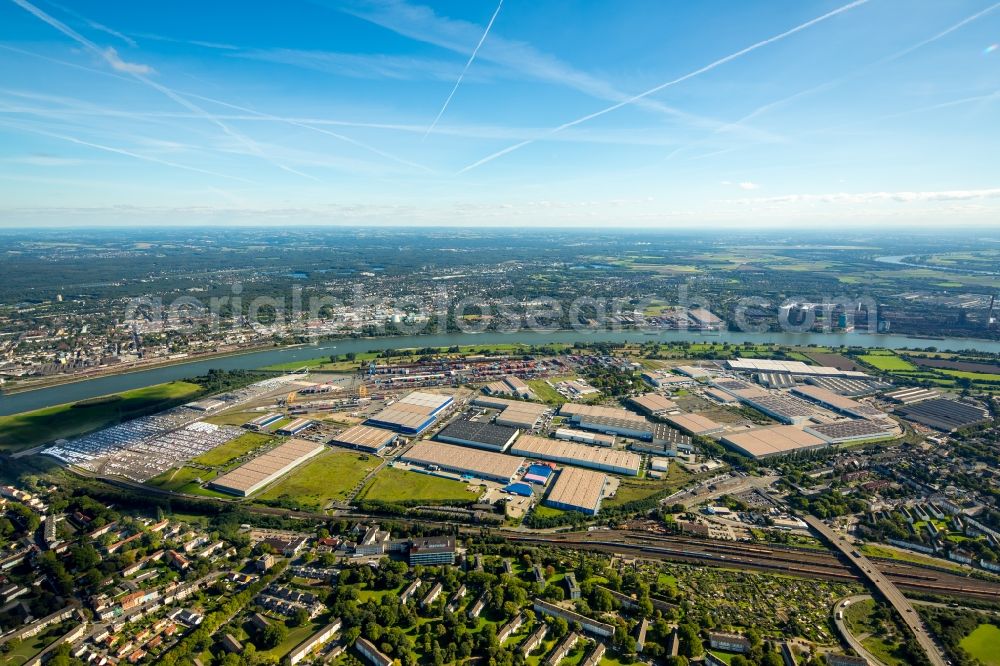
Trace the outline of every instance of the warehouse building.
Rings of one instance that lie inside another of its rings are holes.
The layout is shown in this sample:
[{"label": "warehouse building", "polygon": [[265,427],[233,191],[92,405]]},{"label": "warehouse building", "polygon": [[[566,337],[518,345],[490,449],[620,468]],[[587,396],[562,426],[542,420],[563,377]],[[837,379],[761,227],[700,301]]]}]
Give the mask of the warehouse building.
[{"label": "warehouse building", "polygon": [[520,437],[511,448],[511,453],[541,460],[546,460],[595,469],[603,471],[632,476],[638,476],[642,458],[634,453],[612,449],[594,447],[528,435]]},{"label": "warehouse building", "polygon": [[680,430],[696,436],[707,436],[724,432],[726,427],[700,414],[691,413],[685,414],[671,415],[664,417],[667,422]]},{"label": "warehouse building", "polygon": [[506,451],[517,437],[520,431],[517,429],[485,421],[476,421],[465,419],[457,419],[438,432],[435,438],[440,441],[500,452]]},{"label": "warehouse building", "polygon": [[936,390],[917,387],[911,387],[885,393],[884,396],[893,401],[905,405],[913,404],[922,401],[940,397],[940,393]]},{"label": "warehouse building", "polygon": [[276,434],[287,436],[295,436],[314,426],[315,422],[309,419],[304,418],[300,418],[292,421],[276,430]]},{"label": "warehouse building", "polygon": [[864,404],[825,388],[811,385],[793,387],[792,391],[796,394],[818,403],[825,407],[846,415],[862,419],[880,418],[885,416],[882,411],[870,405]]},{"label": "warehouse building", "polygon": [[812,385],[830,390],[844,396],[857,397],[871,394],[891,388],[891,384],[886,383],[875,380],[862,380],[833,377],[807,377],[806,382]]},{"label": "warehouse building", "polygon": [[192,402],[186,404],[185,407],[196,411],[207,412],[216,410],[226,405],[224,401],[216,399],[205,399]]},{"label": "warehouse building", "polygon": [[329,442],[331,444],[375,454],[379,453],[394,442],[399,435],[395,432],[381,428],[363,425],[357,425],[346,430],[333,437]]},{"label": "warehouse building", "polygon": [[606,474],[573,467],[564,467],[559,473],[548,494],[544,501],[546,505],[557,509],[577,511],[590,515],[596,515],[599,511],[608,479]]},{"label": "warehouse building", "polygon": [[806,432],[817,436],[832,444],[861,441],[874,441],[892,439],[901,435],[900,427],[892,420],[877,420],[857,419],[855,420],[841,421],[817,425],[811,425],[804,428]]},{"label": "warehouse building", "polygon": [[656,416],[677,411],[678,407],[676,403],[657,393],[648,393],[639,396],[630,398],[629,403],[638,409],[642,413],[652,416]]},{"label": "warehouse building", "polygon": [[523,430],[530,430],[538,426],[543,417],[550,411],[548,407],[542,404],[512,400],[487,396],[478,396],[471,402],[474,405],[502,411],[495,419],[496,424],[517,428]]},{"label": "warehouse building", "polygon": [[809,403],[788,394],[771,393],[761,396],[748,397],[740,395],[741,391],[737,391],[737,396],[741,402],[785,424],[799,424],[811,418],[817,414],[817,408]]},{"label": "warehouse building", "polygon": [[772,456],[792,454],[819,449],[828,446],[827,442],[818,436],[792,426],[772,426],[727,434],[721,439],[722,443],[752,458],[763,458]]},{"label": "warehouse building", "polygon": [[870,377],[865,373],[860,371],[844,370],[835,367],[827,366],[809,365],[800,361],[738,358],[724,361],[724,366],[730,370],[753,373],[761,372],[789,374],[807,376],[845,377],[859,379],[865,379]]},{"label": "warehouse building", "polygon": [[279,413],[269,413],[251,420],[244,424],[243,427],[251,430],[258,431],[263,430],[279,421],[284,417]]},{"label": "warehouse building", "polygon": [[615,437],[610,435],[566,428],[559,428],[554,433],[555,439],[578,442],[586,444],[598,446],[613,447],[615,442]]},{"label": "warehouse building", "polygon": [[433,424],[453,402],[452,396],[416,391],[388,406],[373,416],[366,420],[365,425],[387,428],[404,434],[415,435],[422,433]]},{"label": "warehouse building", "polygon": [[989,412],[981,406],[960,401],[942,398],[933,398],[898,408],[895,413],[906,419],[943,432],[950,432],[989,421]]},{"label": "warehouse building", "polygon": [[676,375],[664,370],[653,370],[641,373],[641,378],[646,382],[655,388],[674,387],[691,383],[691,378]]},{"label": "warehouse building", "polygon": [[439,469],[457,474],[494,481],[505,485],[513,482],[525,462],[524,458],[432,441],[419,441],[401,456],[401,460],[426,467],[431,470]]},{"label": "warehouse building", "polygon": [[531,464],[521,479],[525,482],[544,486],[549,480],[553,472],[553,468],[547,464]]},{"label": "warehouse building", "polygon": [[323,444],[302,440],[292,439],[211,482],[210,487],[228,493],[245,497],[250,495],[277,479],[299,465],[322,452],[325,448]]},{"label": "warehouse building", "polygon": [[739,400],[732,395],[725,391],[716,387],[711,387],[706,389],[705,390],[705,394],[712,399],[724,405],[729,405],[738,404]]},{"label": "warehouse building", "polygon": [[712,374],[710,370],[702,367],[685,365],[674,368],[675,371],[692,379],[696,380],[709,378]]}]

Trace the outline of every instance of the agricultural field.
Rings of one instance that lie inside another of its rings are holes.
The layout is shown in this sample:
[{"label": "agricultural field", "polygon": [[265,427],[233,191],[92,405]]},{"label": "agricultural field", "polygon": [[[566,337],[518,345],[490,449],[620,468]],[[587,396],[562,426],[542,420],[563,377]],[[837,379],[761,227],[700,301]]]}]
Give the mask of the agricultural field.
[{"label": "agricultural field", "polygon": [[315,510],[322,510],[332,502],[346,498],[349,494],[380,461],[377,457],[345,451],[329,451],[320,454],[289,473],[266,489],[257,499],[266,503],[276,501],[284,503],[292,503],[304,509]]},{"label": "agricultural field", "polygon": [[857,357],[863,362],[879,370],[887,372],[909,372],[918,370],[917,366],[891,352],[874,352]]},{"label": "agricultural field", "polygon": [[202,387],[193,383],[176,381],[92,399],[14,415],[0,417],[0,451],[14,452],[48,443],[58,439],[76,437],[145,415],[165,410],[195,399],[202,394]]},{"label": "agricultural field", "polygon": [[568,400],[557,391],[543,379],[527,380],[527,384],[539,399],[548,404],[555,405],[562,405]]},{"label": "agricultural field", "polygon": [[390,467],[386,467],[379,471],[358,496],[358,499],[374,500],[397,503],[404,502],[438,502],[442,503],[469,502],[476,501],[481,493],[469,490],[469,484],[428,474],[403,470]]}]

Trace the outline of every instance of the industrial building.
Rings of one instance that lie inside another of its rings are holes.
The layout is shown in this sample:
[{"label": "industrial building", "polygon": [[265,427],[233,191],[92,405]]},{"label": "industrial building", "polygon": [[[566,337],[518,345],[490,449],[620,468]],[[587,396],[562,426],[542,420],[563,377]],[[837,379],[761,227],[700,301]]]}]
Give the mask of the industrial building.
[{"label": "industrial building", "polygon": [[263,430],[279,421],[284,417],[279,413],[269,413],[251,420],[244,424],[243,427],[251,430],[258,431]]},{"label": "industrial building", "polygon": [[679,429],[692,435],[699,436],[707,436],[724,432],[725,428],[724,426],[700,414],[691,413],[685,414],[671,415],[664,417],[667,422]]},{"label": "industrial building", "polygon": [[710,387],[705,390],[705,395],[722,404],[727,405],[737,404],[739,402],[737,398],[725,391],[716,387]]},{"label": "industrial building", "polygon": [[893,401],[906,405],[913,404],[922,401],[940,397],[940,393],[937,390],[917,387],[909,387],[885,393],[884,396]]},{"label": "industrial building", "polygon": [[515,376],[509,376],[497,381],[487,384],[483,387],[483,391],[490,395],[514,395],[526,399],[534,399],[535,395],[526,382]]},{"label": "industrial building", "polygon": [[806,382],[812,385],[827,389],[839,394],[851,397],[856,397],[873,394],[881,390],[891,388],[891,384],[875,380],[862,380],[833,377],[807,377]]},{"label": "industrial building", "polygon": [[590,432],[566,428],[560,428],[554,431],[555,439],[578,442],[598,446],[613,447],[615,442],[615,436],[594,432]]},{"label": "industrial building", "polygon": [[457,419],[438,432],[435,438],[440,441],[500,452],[506,451],[517,437],[520,431],[516,428],[500,425],[487,421],[476,421],[465,419]]},{"label": "industrial building", "polygon": [[431,470],[440,469],[449,472],[498,482],[506,485],[512,482],[525,462],[524,458],[431,441],[419,441],[399,458],[404,461],[424,466]]},{"label": "industrial building", "polygon": [[562,441],[526,435],[518,439],[511,448],[511,453],[537,459],[546,460],[595,469],[603,471],[632,476],[638,476],[642,458],[634,453],[600,447],[594,447]]},{"label": "industrial building", "polygon": [[721,442],[742,453],[753,458],[762,458],[772,456],[793,454],[823,448],[828,446],[827,442],[819,436],[814,435],[792,426],[772,426],[726,434]]},{"label": "industrial building", "polygon": [[800,361],[737,358],[721,362],[729,370],[753,373],[757,372],[780,373],[807,376],[846,377],[860,379],[866,379],[870,376],[861,371],[843,370],[839,368],[828,366],[809,365]]},{"label": "industrial building", "polygon": [[864,419],[880,418],[885,416],[882,411],[870,405],[864,404],[825,388],[813,385],[793,387],[792,392],[820,404],[825,407],[846,415]]},{"label": "industrial building", "polygon": [[710,370],[702,367],[685,365],[686,366],[678,366],[673,370],[694,380],[709,378],[712,374]]},{"label": "industrial building", "polygon": [[322,452],[325,448],[323,444],[302,440],[292,439],[211,482],[210,487],[228,493],[245,497],[250,495],[269,484],[300,464]]},{"label": "industrial building", "polygon": [[495,423],[524,430],[530,430],[537,427],[542,418],[550,411],[548,407],[537,403],[518,401],[488,396],[478,396],[471,402],[474,405],[502,411],[495,419]]},{"label": "industrial building", "polygon": [[315,422],[309,419],[304,418],[300,418],[292,421],[276,430],[276,434],[287,436],[294,436],[314,426]]},{"label": "industrial building", "polygon": [[404,434],[415,435],[422,433],[434,423],[453,402],[452,396],[416,391],[386,407],[376,414],[365,421],[366,425],[391,429]]},{"label": "industrial building", "polygon": [[806,432],[817,436],[832,444],[861,441],[891,439],[898,437],[901,433],[898,425],[893,420],[879,420],[857,419],[855,420],[841,421],[817,425],[811,425],[804,428]]},{"label": "industrial building", "polygon": [[691,383],[690,377],[684,377],[676,375],[664,370],[654,370],[641,373],[641,378],[653,387],[658,388],[677,386]]},{"label": "industrial building", "polygon": [[676,403],[660,394],[654,393],[648,393],[628,399],[629,403],[637,408],[639,411],[648,415],[655,416],[672,412],[677,411],[678,407]]},{"label": "industrial building", "polygon": [[803,400],[785,393],[768,393],[762,396],[745,397],[737,394],[741,402],[785,424],[799,424],[809,419],[817,414],[817,408]]},{"label": "industrial building", "polygon": [[392,431],[381,428],[363,425],[356,425],[334,436],[329,442],[330,444],[358,450],[373,454],[377,454],[397,440],[398,434]]},{"label": "industrial building", "polygon": [[932,398],[898,408],[895,413],[906,419],[943,432],[950,432],[982,423],[989,420],[989,412],[981,406],[960,401],[943,398]]},{"label": "industrial building", "polygon": [[224,401],[216,399],[203,399],[185,404],[185,407],[196,411],[209,412],[220,408],[226,405]]},{"label": "industrial building", "polygon": [[573,467],[564,467],[559,473],[548,494],[544,501],[546,505],[559,509],[576,511],[591,515],[595,515],[599,512],[608,478],[604,473],[590,471]]},{"label": "industrial building", "polygon": [[532,483],[543,486],[547,483],[553,472],[553,468],[547,464],[531,464],[528,468],[525,474],[522,476],[522,480],[528,483]]}]

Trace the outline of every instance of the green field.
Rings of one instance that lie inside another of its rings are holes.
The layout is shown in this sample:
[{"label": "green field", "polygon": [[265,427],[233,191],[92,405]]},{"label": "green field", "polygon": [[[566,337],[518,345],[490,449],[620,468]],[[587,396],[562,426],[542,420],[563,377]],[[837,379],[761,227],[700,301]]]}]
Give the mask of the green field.
[{"label": "green field", "polygon": [[240,457],[276,439],[277,438],[268,435],[250,432],[242,435],[203,454],[192,461],[197,464],[213,467],[223,466]]},{"label": "green field", "polygon": [[678,488],[685,483],[692,475],[678,465],[671,464],[665,478],[660,480],[651,480],[628,477],[623,477],[615,496],[604,500],[601,507],[612,508],[635,501],[641,500],[660,493]]},{"label": "green field", "polygon": [[320,454],[312,460],[302,465],[265,490],[257,499],[267,501],[280,501],[284,503],[292,503],[301,508],[315,510],[322,510],[332,501],[344,499],[367,474],[379,464],[379,458],[351,452],[331,450]]},{"label": "green field", "polygon": [[168,471],[148,481],[148,484],[168,491],[189,493],[200,489],[199,478],[202,484],[216,477],[217,472],[187,466],[183,466]]},{"label": "green field", "polygon": [[468,502],[478,500],[479,492],[469,492],[467,483],[421,473],[386,467],[379,472],[359,495],[359,499],[376,500],[388,502],[420,501],[425,502]]},{"label": "green field", "polygon": [[75,437],[144,415],[164,410],[195,399],[203,392],[198,384],[178,381],[157,385],[84,401],[8,416],[0,417],[0,450],[10,452],[38,446],[62,438]]},{"label": "green field", "polygon": [[528,385],[538,398],[548,404],[561,405],[567,402],[567,399],[560,394],[544,380],[540,379],[526,381]]},{"label": "green field", "polygon": [[960,642],[960,647],[972,656],[987,666],[1000,666],[1000,627],[992,624],[981,624]]},{"label": "green field", "polygon": [[908,361],[899,357],[892,353],[873,353],[859,356],[860,360],[877,369],[888,372],[905,372],[918,371],[917,367]]}]

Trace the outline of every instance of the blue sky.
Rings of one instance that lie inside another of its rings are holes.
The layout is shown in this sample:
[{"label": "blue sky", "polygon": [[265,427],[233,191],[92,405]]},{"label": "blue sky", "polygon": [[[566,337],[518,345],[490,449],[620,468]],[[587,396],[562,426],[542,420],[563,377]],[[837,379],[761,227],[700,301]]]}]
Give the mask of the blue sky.
[{"label": "blue sky", "polygon": [[331,224],[652,227],[741,226],[1000,225],[1000,3],[979,0],[739,1],[468,1],[425,4],[409,0],[317,0],[310,2],[169,2],[0,0],[0,225],[161,224]]}]

